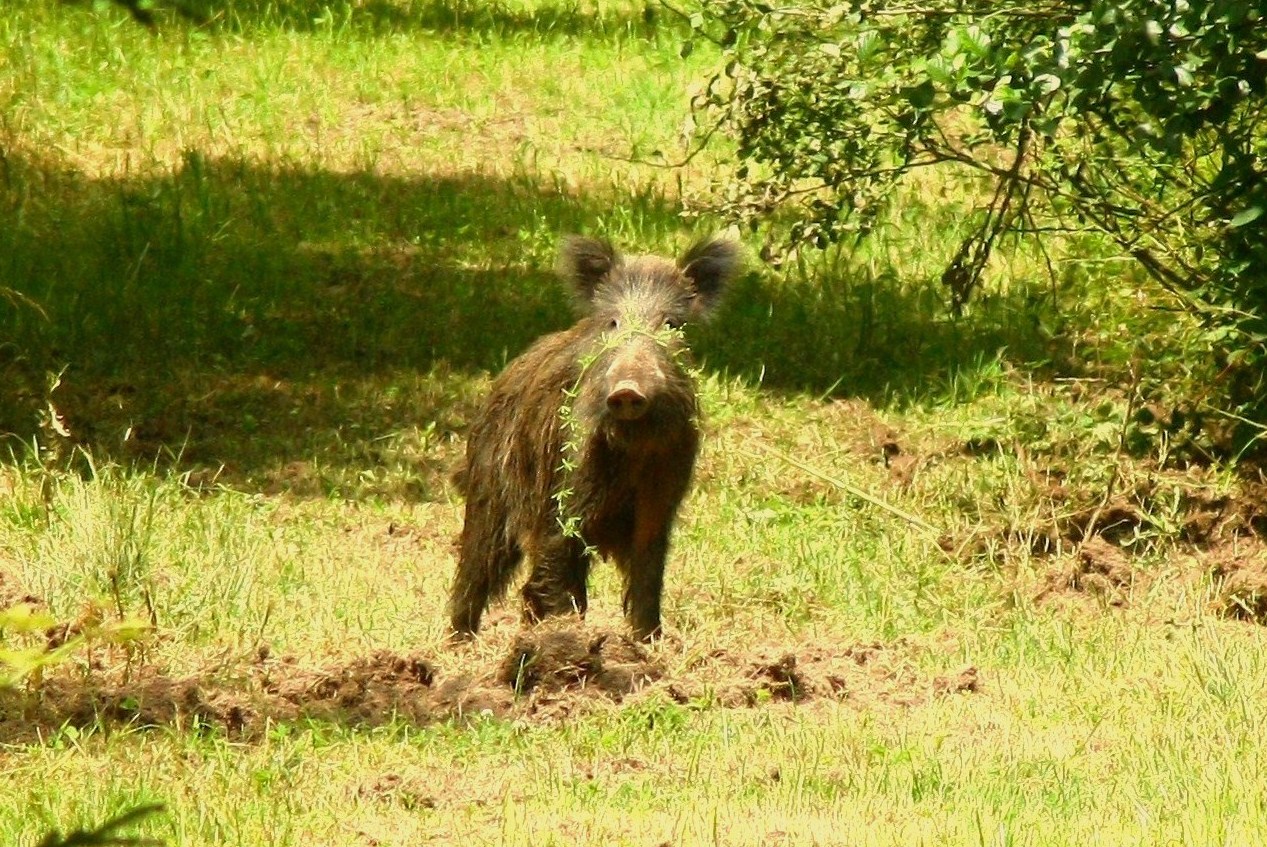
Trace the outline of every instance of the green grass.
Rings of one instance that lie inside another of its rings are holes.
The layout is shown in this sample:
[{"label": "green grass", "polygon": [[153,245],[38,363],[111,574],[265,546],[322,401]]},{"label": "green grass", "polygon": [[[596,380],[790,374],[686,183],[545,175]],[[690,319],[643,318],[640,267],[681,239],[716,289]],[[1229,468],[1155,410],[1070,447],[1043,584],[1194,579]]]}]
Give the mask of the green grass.
[{"label": "green grass", "polygon": [[[1138,418],[1139,407],[1172,405],[1208,377],[1183,363],[1194,328],[1149,306],[1156,292],[1094,242],[1000,247],[986,289],[962,316],[950,317],[937,279],[964,234],[976,183],[952,175],[909,187],[884,233],[858,248],[796,255],[778,272],[753,260],[710,326],[692,328],[702,374],[707,443],[676,537],[664,606],[670,637],[650,651],[666,678],[618,704],[565,691],[561,705],[526,698],[507,718],[472,715],[439,722],[266,715],[249,734],[189,710],[155,724],[49,710],[60,698],[110,687],[204,679],[215,698],[244,697],[252,672],[339,667],[381,651],[428,656],[443,681],[494,670],[516,632],[510,605],[496,612],[486,642],[464,652],[443,643],[444,609],[462,507],[447,479],[489,377],[538,335],[570,321],[567,295],[550,270],[561,233],[601,233],[632,249],[674,252],[718,222],[682,214],[723,173],[724,140],[679,171],[628,160],[679,155],[688,94],[712,69],[707,45],[679,57],[686,30],[671,13],[622,2],[191,3],[203,24],[164,14],[153,34],[120,11],[20,0],[0,18],[0,278],[0,500],[0,606],[32,594],[66,624],[139,617],[155,628],[137,644],[93,643],[22,691],[0,694],[0,841],[24,846],[153,801],[166,807],[134,830],[173,845],[526,844],[943,844],[1022,845],[1267,843],[1263,628],[1230,616],[1229,586],[1262,562],[1255,488],[1222,463],[1192,463],[1180,435]],[[808,673],[818,658],[848,659],[842,690],[795,704],[744,677],[790,653]],[[590,629],[619,628],[617,582],[610,566],[595,569]],[[1191,521],[1202,510],[1245,525],[1194,543]],[[1111,552],[1081,544],[1074,530],[1093,513],[1101,519]],[[9,632],[0,647],[44,643]],[[916,515],[922,528],[873,501]]]}]

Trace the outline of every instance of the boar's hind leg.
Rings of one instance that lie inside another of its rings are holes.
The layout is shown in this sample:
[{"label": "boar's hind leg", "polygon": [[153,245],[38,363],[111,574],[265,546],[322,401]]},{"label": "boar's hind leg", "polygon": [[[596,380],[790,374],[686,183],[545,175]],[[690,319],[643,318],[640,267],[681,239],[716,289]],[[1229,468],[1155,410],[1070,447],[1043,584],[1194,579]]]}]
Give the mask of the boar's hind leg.
[{"label": "boar's hind leg", "polygon": [[584,616],[587,608],[587,581],[590,564],[590,556],[580,538],[561,536],[547,539],[536,556],[533,569],[523,588],[524,618],[531,622],[539,621],[548,616],[574,613]]},{"label": "boar's hind leg", "polygon": [[477,631],[481,617],[491,599],[503,595],[522,558],[522,551],[516,541],[508,537],[505,526],[490,509],[478,509],[468,503],[466,519],[461,537],[459,560],[451,595],[450,610],[452,630],[458,635],[469,636]]}]

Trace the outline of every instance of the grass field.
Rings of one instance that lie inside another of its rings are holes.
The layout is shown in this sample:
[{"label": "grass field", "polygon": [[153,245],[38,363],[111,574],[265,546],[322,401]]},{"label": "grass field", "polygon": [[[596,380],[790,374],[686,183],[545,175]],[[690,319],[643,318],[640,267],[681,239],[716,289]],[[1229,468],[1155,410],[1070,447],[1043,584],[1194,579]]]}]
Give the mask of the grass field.
[{"label": "grass field", "polygon": [[[0,632],[0,650],[69,645],[69,658],[0,690],[0,843],[29,845],[152,802],[164,808],[126,831],[173,845],[639,844],[1267,845],[1267,486],[1188,439],[1172,408],[1204,375],[1183,357],[1193,334],[1132,269],[1089,239],[1000,249],[984,296],[952,318],[937,280],[963,234],[980,184],[964,174],[910,186],[886,230],[862,248],[803,254],[776,271],[756,260],[761,234],[749,237],[749,266],[710,326],[694,328],[707,442],[670,557],[663,640],[646,648],[625,639],[614,569],[597,567],[589,618],[522,630],[513,603],[496,608],[475,645],[446,644],[444,609],[462,506],[448,479],[489,378],[539,334],[568,324],[569,299],[551,271],[562,233],[602,234],[631,249],[672,253],[721,223],[697,214],[724,173],[725,139],[678,169],[648,163],[680,159],[689,94],[713,69],[707,44],[681,58],[686,29],[668,10],[621,2],[225,2],[203,25],[164,17],[153,33],[114,9],[12,0],[0,21],[0,608],[24,603],[59,622],[47,633]],[[138,640],[111,640],[100,633],[134,618],[148,625]]]}]

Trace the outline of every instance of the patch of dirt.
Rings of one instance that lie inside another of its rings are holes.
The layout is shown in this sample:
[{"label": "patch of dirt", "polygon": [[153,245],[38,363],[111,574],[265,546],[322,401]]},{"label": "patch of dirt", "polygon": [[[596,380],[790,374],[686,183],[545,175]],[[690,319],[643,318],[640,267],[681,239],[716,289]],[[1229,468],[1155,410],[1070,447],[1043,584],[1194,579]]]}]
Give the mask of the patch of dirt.
[{"label": "patch of dirt", "polygon": [[520,694],[533,691],[561,691],[571,687],[588,685],[612,697],[620,697],[661,676],[660,669],[649,660],[644,648],[615,633],[605,632],[590,637],[579,627],[546,626],[521,633],[515,638],[510,652],[501,663],[497,672],[497,680]]},{"label": "patch of dirt", "polygon": [[954,674],[933,677],[932,686],[933,694],[937,696],[945,696],[962,693],[977,693],[980,689],[980,673],[976,667],[970,666]]},{"label": "patch of dirt", "polygon": [[397,806],[409,811],[434,808],[438,805],[436,797],[426,791],[419,781],[394,773],[389,772],[381,775],[358,786],[354,793],[357,798],[376,802],[385,805]]},{"label": "patch of dirt", "polygon": [[1058,522],[1056,527],[1062,537],[1077,542],[1088,542],[1095,539],[1121,544],[1130,542],[1142,533],[1156,529],[1154,524],[1137,503],[1123,496],[1117,496],[1104,503],[1078,509]]},{"label": "patch of dirt", "polygon": [[881,418],[867,401],[856,399],[834,399],[818,409],[816,418],[832,428],[833,441],[853,453],[868,459],[879,461],[901,452],[901,434]]},{"label": "patch of dirt", "polygon": [[1199,559],[1214,581],[1216,590],[1212,605],[1215,612],[1226,617],[1245,620],[1260,624],[1267,624],[1267,544],[1257,539],[1247,539],[1234,543],[1225,544],[1208,551]]},{"label": "patch of dirt", "polygon": [[44,608],[44,600],[25,591],[14,577],[0,569],[0,611],[5,609],[24,604],[39,608]]},{"label": "patch of dirt", "polygon": [[[1203,471],[1170,472],[1154,467],[1146,473],[1137,468],[1139,479],[1108,499],[1091,498],[1088,491],[1071,490],[1064,473],[1051,469],[1030,474],[1032,488],[1028,495],[1027,519],[1004,527],[986,522],[961,535],[947,534],[938,541],[943,550],[958,558],[1004,558],[1021,549],[1036,559],[1052,558],[1037,600],[1058,592],[1089,593],[1106,597],[1115,605],[1125,604],[1129,589],[1155,577],[1149,568],[1138,565],[1138,555],[1178,546],[1179,550],[1217,561],[1226,559],[1225,548],[1245,549],[1246,542],[1267,542],[1267,485],[1242,479],[1231,493],[1217,488]],[[1238,575],[1229,582],[1234,588],[1250,577]]]},{"label": "patch of dirt", "polygon": [[1197,545],[1215,544],[1231,538],[1248,536],[1267,537],[1267,483],[1243,481],[1236,495],[1213,494],[1197,490],[1185,492],[1183,499],[1184,520],[1181,529],[1181,539]]},{"label": "patch of dirt", "polygon": [[1067,593],[1096,595],[1114,606],[1126,606],[1131,588],[1150,581],[1151,575],[1145,570],[1136,566],[1128,550],[1099,536],[1093,536],[1080,544],[1074,546],[1072,556],[1056,558],[1041,582],[1041,588],[1033,598],[1035,602],[1050,600]]},{"label": "patch of dirt", "polygon": [[[1141,481],[1129,492],[1118,494],[1103,503],[1079,504],[1060,481],[1060,474],[1049,474],[1055,481],[1041,488],[1042,499],[1055,507],[1050,526],[1042,527],[1050,536],[1081,543],[1091,535],[1123,546],[1144,535],[1160,533],[1163,528],[1152,514],[1178,514],[1179,530],[1172,536],[1176,540],[1200,548],[1218,545],[1232,539],[1250,537],[1267,538],[1267,484],[1241,480],[1234,493],[1213,492],[1201,479],[1158,473]],[[1160,523],[1169,524],[1168,517]]]},{"label": "patch of dirt", "polygon": [[934,681],[923,678],[899,652],[879,644],[831,645],[810,643],[793,652],[781,646],[768,645],[739,653],[723,650],[715,651],[693,663],[686,674],[665,682],[664,691],[680,702],[703,702],[725,707],[753,707],[772,700],[800,703],[816,700],[847,702],[860,706],[915,705],[938,693]]},{"label": "patch of dirt", "polygon": [[1094,536],[1085,540],[1077,552],[1075,565],[1070,582],[1072,588],[1107,595],[1116,598],[1134,583],[1137,571],[1133,566],[1130,557],[1120,546],[1099,536]]},{"label": "patch of dirt", "polygon": [[918,472],[930,462],[939,460],[943,456],[923,441],[917,444],[880,417],[867,402],[856,399],[838,399],[826,404],[819,412],[819,418],[835,428],[833,438],[852,453],[870,462],[881,465],[887,470],[889,483],[900,490],[906,490],[912,485]]},{"label": "patch of dirt", "polygon": [[[864,706],[910,706],[938,696],[980,689],[974,667],[946,677],[928,678],[915,670],[900,650],[878,644],[839,645],[826,643],[760,646],[746,651],[718,650],[689,660],[671,643],[649,648],[614,630],[592,627],[568,618],[515,632],[493,631],[474,644],[457,645],[434,654],[379,651],[369,656],[309,668],[293,657],[274,658],[266,648],[231,668],[204,675],[171,676],[151,666],[93,669],[67,664],[51,670],[36,690],[0,692],[0,743],[32,742],[67,725],[174,726],[222,731],[235,738],[255,739],[273,723],[309,719],[373,726],[399,719],[419,726],[447,720],[489,717],[545,722],[560,720],[636,699],[660,696],[696,708],[749,708],[774,702],[801,703],[824,699]],[[426,796],[410,787],[384,783],[365,787],[366,796],[393,796],[397,801],[425,805]]]}]

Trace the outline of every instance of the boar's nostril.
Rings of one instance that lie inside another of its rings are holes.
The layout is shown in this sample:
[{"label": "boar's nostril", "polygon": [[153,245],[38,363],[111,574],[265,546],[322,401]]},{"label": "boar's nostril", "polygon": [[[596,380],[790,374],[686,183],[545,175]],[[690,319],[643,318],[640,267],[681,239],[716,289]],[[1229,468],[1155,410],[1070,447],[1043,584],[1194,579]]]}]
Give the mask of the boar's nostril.
[{"label": "boar's nostril", "polygon": [[612,414],[619,420],[633,420],[642,416],[647,410],[649,403],[647,398],[635,383],[625,379],[616,385],[606,398],[607,405]]}]

